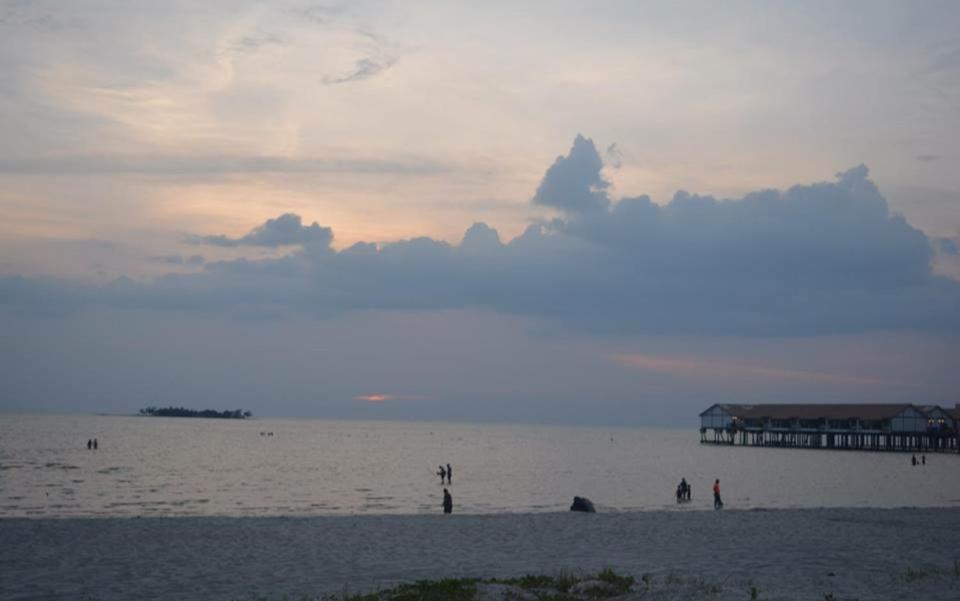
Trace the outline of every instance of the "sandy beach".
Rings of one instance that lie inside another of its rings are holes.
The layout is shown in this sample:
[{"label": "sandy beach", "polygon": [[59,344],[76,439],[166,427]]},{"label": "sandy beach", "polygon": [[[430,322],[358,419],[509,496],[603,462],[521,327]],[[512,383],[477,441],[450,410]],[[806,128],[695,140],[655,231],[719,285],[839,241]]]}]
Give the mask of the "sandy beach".
[{"label": "sandy beach", "polygon": [[701,583],[676,590],[672,597],[636,591],[630,598],[682,598],[747,599],[752,585],[764,599],[861,599],[956,599],[960,593],[957,534],[960,529],[960,509],[820,509],[812,510],[649,512],[598,514],[561,513],[492,515],[272,518],[38,519],[0,519],[0,595],[4,600],[37,599],[95,599],[105,601],[139,599],[226,600],[372,591],[403,581],[459,576],[508,577],[532,573],[586,572],[607,568],[657,582]]}]

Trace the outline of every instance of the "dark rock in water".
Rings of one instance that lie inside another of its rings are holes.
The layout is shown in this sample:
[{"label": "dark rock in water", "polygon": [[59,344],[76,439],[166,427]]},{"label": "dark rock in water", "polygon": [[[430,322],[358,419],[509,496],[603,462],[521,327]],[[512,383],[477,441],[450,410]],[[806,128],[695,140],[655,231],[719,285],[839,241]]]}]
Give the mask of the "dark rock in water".
[{"label": "dark rock in water", "polygon": [[589,512],[592,513],[596,512],[595,508],[593,504],[588,498],[575,496],[572,504],[570,508],[571,511]]}]

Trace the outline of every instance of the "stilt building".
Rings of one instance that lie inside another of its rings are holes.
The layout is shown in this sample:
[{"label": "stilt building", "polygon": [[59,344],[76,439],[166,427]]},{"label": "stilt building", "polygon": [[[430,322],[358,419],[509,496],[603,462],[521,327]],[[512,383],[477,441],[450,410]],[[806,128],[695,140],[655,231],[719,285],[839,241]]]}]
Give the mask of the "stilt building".
[{"label": "stilt building", "polygon": [[889,451],[936,452],[960,452],[960,404],[950,410],[936,405],[892,404],[720,404],[713,405],[701,413],[701,443],[752,446]]}]

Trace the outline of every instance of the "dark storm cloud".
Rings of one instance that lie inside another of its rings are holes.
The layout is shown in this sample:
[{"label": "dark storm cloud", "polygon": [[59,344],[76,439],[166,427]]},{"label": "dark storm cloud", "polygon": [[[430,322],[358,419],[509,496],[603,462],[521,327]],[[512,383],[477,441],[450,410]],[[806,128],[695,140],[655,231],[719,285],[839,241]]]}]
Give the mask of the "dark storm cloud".
[{"label": "dark storm cloud", "polygon": [[228,247],[248,246],[271,247],[298,245],[314,245],[325,249],[328,248],[333,238],[332,230],[315,222],[308,226],[304,226],[299,215],[288,213],[274,219],[270,219],[240,238],[232,238],[222,235],[195,236],[189,239],[194,243]]},{"label": "dark storm cloud", "polygon": [[461,249],[468,252],[483,252],[500,249],[502,245],[498,232],[484,223],[478,222],[467,229],[461,241],[460,246]]},{"label": "dark storm cloud", "polygon": [[610,186],[601,173],[603,162],[591,140],[578,135],[567,157],[559,156],[547,171],[533,198],[534,203],[573,213],[600,211],[608,207],[610,201],[605,190]]},{"label": "dark storm cloud", "polygon": [[31,303],[36,295],[53,298],[53,306],[89,303],[221,312],[228,309],[244,315],[301,312],[323,317],[360,309],[479,309],[548,319],[570,328],[601,334],[668,333],[748,335],[794,335],[900,329],[960,331],[960,283],[931,274],[933,249],[927,237],[891,211],[863,165],[838,174],[835,181],[756,192],[728,201],[679,191],[664,207],[641,195],[609,205],[597,152],[589,140],[579,136],[568,156],[559,158],[543,177],[535,202],[564,209],[564,217],[531,225],[522,235],[504,244],[495,230],[482,223],[472,225],[458,246],[423,237],[382,245],[360,243],[335,253],[329,246],[333,232],[316,224],[303,228],[299,216],[288,214],[267,222],[241,238],[205,237],[205,241],[223,246],[301,244],[292,255],[276,259],[226,261],[207,264],[200,273],[169,275],[149,285],[125,281],[101,288],[32,287],[25,279],[0,283],[8,304]]}]

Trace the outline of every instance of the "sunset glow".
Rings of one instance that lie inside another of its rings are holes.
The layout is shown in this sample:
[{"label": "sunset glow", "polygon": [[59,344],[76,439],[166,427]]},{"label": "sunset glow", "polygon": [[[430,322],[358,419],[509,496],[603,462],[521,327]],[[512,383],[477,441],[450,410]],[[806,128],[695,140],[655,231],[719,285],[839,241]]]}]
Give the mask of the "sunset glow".
[{"label": "sunset glow", "polygon": [[733,377],[738,378],[789,381],[803,381],[827,384],[875,387],[890,387],[907,388],[914,387],[914,384],[889,381],[885,379],[791,369],[692,357],[662,356],[639,354],[616,355],[613,360],[623,365],[645,371],[668,373],[693,379]]},{"label": "sunset glow", "polygon": [[812,397],[833,401],[947,399],[960,390],[960,374],[948,359],[960,354],[960,171],[955,168],[960,127],[959,5],[938,2],[920,9],[907,2],[779,3],[644,2],[438,3],[255,1],[72,3],[26,0],[0,6],[0,332],[1,409],[128,412],[161,398],[187,403],[243,403],[257,414],[413,419],[682,421],[696,414],[705,392],[762,402]]}]

